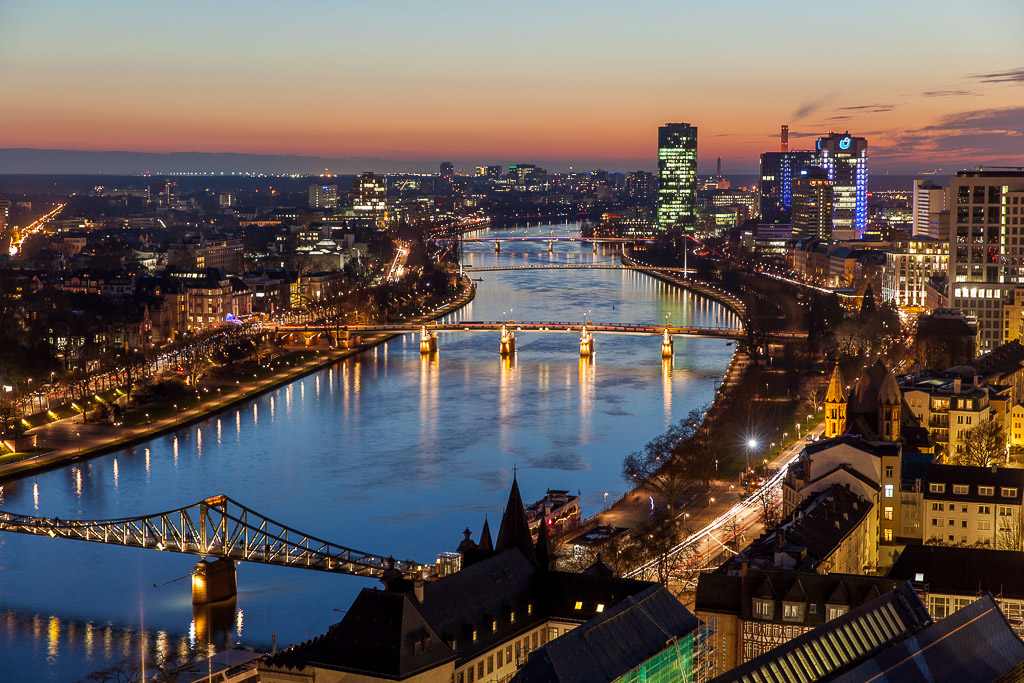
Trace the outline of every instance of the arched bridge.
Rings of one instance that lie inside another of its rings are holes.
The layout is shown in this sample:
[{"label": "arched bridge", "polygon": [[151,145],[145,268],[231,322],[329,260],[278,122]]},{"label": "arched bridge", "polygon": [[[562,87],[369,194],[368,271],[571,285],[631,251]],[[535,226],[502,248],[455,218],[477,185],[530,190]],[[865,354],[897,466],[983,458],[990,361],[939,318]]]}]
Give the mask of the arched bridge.
[{"label": "arched bridge", "polygon": [[204,557],[293,567],[369,577],[380,577],[394,562],[394,568],[406,575],[417,573],[425,567],[410,560],[398,561],[325,541],[274,521],[220,494],[176,510],[135,517],[101,520],[67,520],[32,516],[0,511],[0,531],[93,542],[180,553]]}]

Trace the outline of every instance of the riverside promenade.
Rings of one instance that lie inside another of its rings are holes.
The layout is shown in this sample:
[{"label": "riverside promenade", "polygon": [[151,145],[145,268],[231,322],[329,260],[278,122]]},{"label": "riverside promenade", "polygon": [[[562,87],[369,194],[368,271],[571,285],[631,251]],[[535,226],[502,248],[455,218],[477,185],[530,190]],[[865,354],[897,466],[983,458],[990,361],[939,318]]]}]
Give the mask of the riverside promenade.
[{"label": "riverside promenade", "polygon": [[[66,465],[72,462],[139,444],[188,424],[202,420],[242,402],[336,363],[392,339],[395,335],[380,334],[363,339],[358,347],[343,349],[311,349],[309,353],[314,355],[296,364],[285,367],[265,378],[248,381],[238,381],[216,395],[210,393],[208,398],[193,406],[136,427],[115,427],[108,424],[83,422],[80,415],[57,421],[29,430],[28,434],[36,436],[39,448],[45,450],[41,454],[0,466],[0,481]],[[475,287],[467,276],[461,281],[461,291],[451,300],[431,312],[408,319],[409,323],[424,323],[444,316],[461,308],[471,301],[475,295]]]}]

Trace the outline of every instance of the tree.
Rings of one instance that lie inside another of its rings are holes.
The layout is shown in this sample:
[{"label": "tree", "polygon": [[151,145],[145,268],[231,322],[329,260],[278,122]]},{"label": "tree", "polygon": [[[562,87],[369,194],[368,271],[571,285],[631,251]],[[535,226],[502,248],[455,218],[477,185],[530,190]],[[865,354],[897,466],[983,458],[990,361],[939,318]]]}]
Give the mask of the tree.
[{"label": "tree", "polygon": [[973,427],[967,432],[962,447],[962,451],[957,454],[957,464],[986,467],[996,462],[1004,461],[1006,444],[1002,428],[996,420],[986,420]]},{"label": "tree", "polygon": [[190,386],[195,387],[201,379],[214,365],[209,353],[204,344],[193,344],[182,349],[179,354],[179,364],[186,382]]},{"label": "tree", "polygon": [[642,568],[637,578],[641,580],[657,581],[665,586],[676,571],[685,565],[688,556],[679,547],[684,531],[682,526],[672,515],[659,510],[649,521],[634,528],[630,533],[631,542],[625,553],[628,562],[632,559],[633,569]]},{"label": "tree", "polygon": [[1019,551],[1024,550],[1024,520],[1019,508],[1014,508],[1010,515],[1000,515],[995,544],[996,549]]},{"label": "tree", "polygon": [[775,487],[763,486],[754,494],[757,502],[756,506],[759,512],[764,529],[766,530],[776,527],[781,520],[781,502],[779,499],[779,490]]},{"label": "tree", "polygon": [[685,488],[689,480],[682,463],[675,455],[675,449],[679,442],[681,429],[675,424],[665,433],[654,438],[645,445],[642,450],[632,452],[625,457],[622,468],[622,477],[635,486],[646,485],[667,502],[669,512],[674,516],[676,500]]},{"label": "tree", "polygon": [[20,437],[23,434],[24,426],[21,421],[24,409],[23,398],[6,394],[0,397],[0,427],[5,435],[10,434],[16,438]]}]

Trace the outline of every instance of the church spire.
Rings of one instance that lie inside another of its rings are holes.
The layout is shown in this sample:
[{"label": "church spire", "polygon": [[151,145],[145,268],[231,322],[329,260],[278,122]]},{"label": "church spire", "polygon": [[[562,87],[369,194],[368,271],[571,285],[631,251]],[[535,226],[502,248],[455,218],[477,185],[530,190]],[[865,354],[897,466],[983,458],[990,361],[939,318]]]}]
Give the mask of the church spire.
[{"label": "church spire", "polygon": [[491,553],[494,548],[488,521],[485,516],[485,520],[478,545],[479,550]]},{"label": "church spire", "polygon": [[528,560],[535,563],[536,559],[531,534],[526,516],[515,472],[509,496],[500,525],[495,547],[496,552],[500,552],[514,548],[518,548]]},{"label": "church spire", "polygon": [[836,363],[829,384],[825,400],[825,423],[824,438],[831,438],[837,437],[846,431],[847,413],[847,399],[844,388],[842,374],[838,363]]}]

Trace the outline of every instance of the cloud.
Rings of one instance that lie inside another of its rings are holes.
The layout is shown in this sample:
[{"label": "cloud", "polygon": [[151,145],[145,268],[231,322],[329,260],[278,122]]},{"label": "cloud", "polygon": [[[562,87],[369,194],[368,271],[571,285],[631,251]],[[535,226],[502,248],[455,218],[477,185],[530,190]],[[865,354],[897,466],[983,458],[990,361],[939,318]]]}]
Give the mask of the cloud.
[{"label": "cloud", "polygon": [[1024,107],[1009,107],[1011,108],[979,110],[964,112],[945,116],[939,123],[920,129],[926,131],[980,131],[1006,134],[1011,135],[1024,135]]},{"label": "cloud", "polygon": [[983,83],[1005,83],[1024,82],[1024,68],[1019,68],[1006,71],[978,74],[972,74],[967,77]]},{"label": "cloud", "polygon": [[926,97],[948,97],[971,96],[976,96],[980,94],[972,91],[960,89],[945,89],[941,90],[923,91],[922,95]]},{"label": "cloud", "polygon": [[813,99],[807,100],[800,104],[790,117],[790,120],[795,121],[802,119],[806,117],[825,106],[827,102],[833,96],[830,94],[825,94]]},{"label": "cloud", "polygon": [[837,110],[844,111],[849,111],[867,113],[880,113],[893,110],[895,106],[891,104],[872,104],[870,105],[860,105],[840,107]]},{"label": "cloud", "polygon": [[972,163],[1014,162],[1024,155],[1024,107],[967,111],[945,116],[936,123],[908,131],[893,131],[890,143],[883,148],[876,148],[874,156],[886,158],[903,157],[907,158],[936,156],[951,160],[961,160]]},{"label": "cloud", "polygon": [[853,118],[851,116],[847,115],[837,115],[839,116],[834,116],[829,119],[830,120],[841,120]]}]

